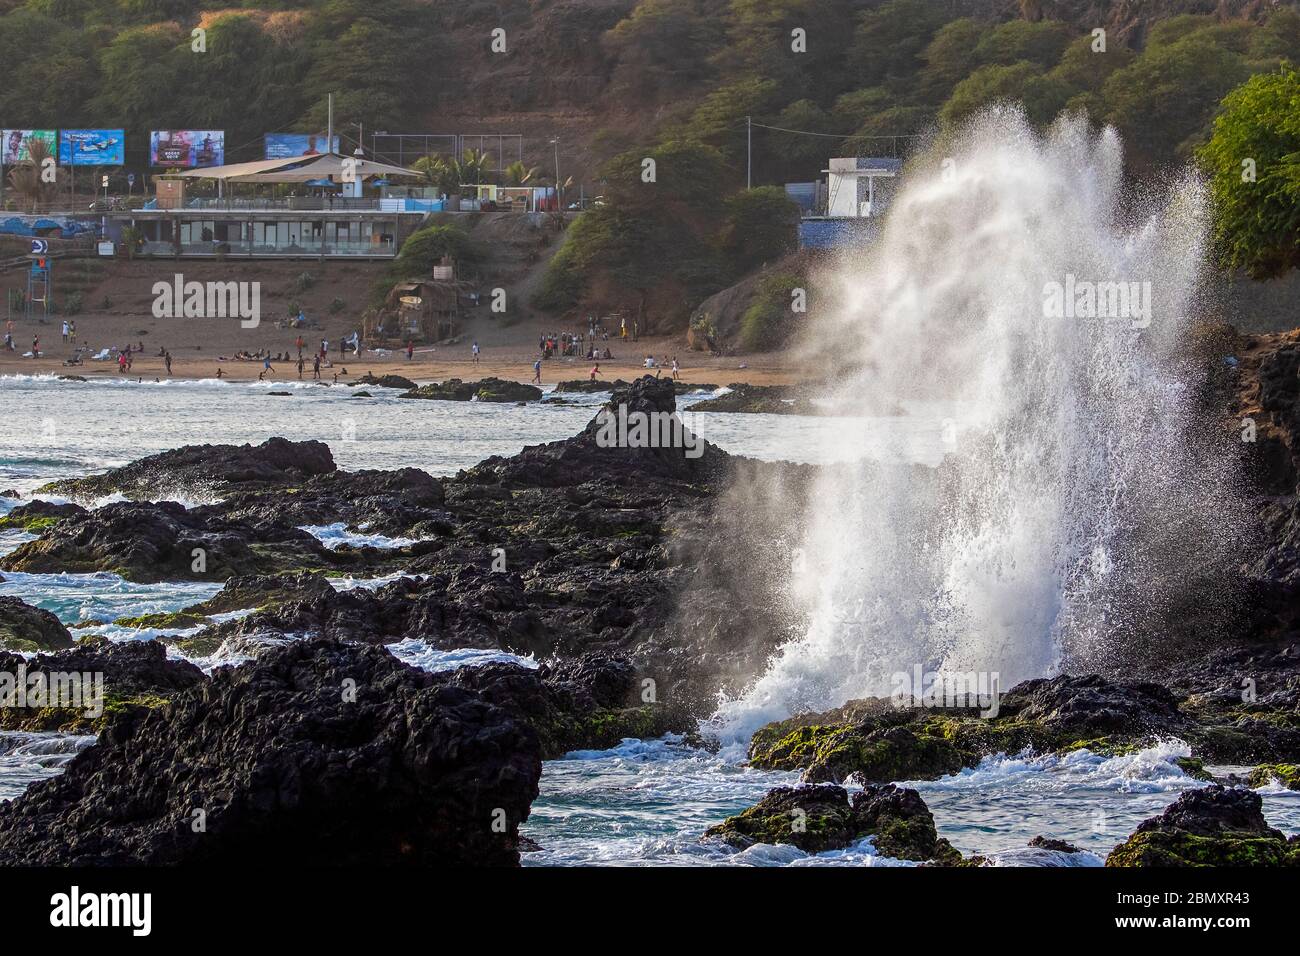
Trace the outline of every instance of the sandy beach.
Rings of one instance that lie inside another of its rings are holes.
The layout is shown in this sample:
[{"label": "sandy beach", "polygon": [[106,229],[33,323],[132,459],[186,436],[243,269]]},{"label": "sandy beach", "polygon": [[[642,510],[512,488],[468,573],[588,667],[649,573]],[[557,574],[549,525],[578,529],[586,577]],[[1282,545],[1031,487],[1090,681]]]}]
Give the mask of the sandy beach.
[{"label": "sandy beach", "polygon": [[[271,323],[246,331],[230,320],[204,326],[192,321],[116,316],[77,316],[77,340],[95,352],[129,343],[144,350],[133,353],[130,377],[148,380],[166,377],[162,348],[172,353],[172,378],[191,379],[216,378],[218,368],[230,380],[256,380],[263,371],[263,362],[233,359],[236,352],[267,350],[273,355],[271,379],[298,379],[296,339],[300,333],[306,342],[304,379],[312,378],[311,358],[323,338],[330,340],[330,365],[321,368],[322,381],[349,381],[366,374],[399,374],[418,382],[494,377],[524,382],[532,381],[538,336],[549,329],[542,321],[529,321],[505,328],[485,320],[472,323],[456,345],[418,346],[410,361],[404,351],[364,349],[360,355],[339,355],[338,343],[356,324],[336,316],[321,322],[323,328],[302,330],[278,329]],[[671,374],[671,357],[677,356],[682,381],[701,383],[791,384],[804,379],[789,353],[770,353],[719,357],[687,350],[683,336],[642,337],[639,342],[610,340],[607,344],[615,358],[598,362],[603,380],[630,379],[646,373],[644,356],[653,354],[663,375]],[[75,348],[61,339],[61,319],[52,318],[45,324],[15,321],[15,352],[0,351],[0,375],[47,374],[120,378],[115,354],[106,361],[85,360],[78,366],[65,365]],[[559,357],[543,361],[542,384],[589,377],[593,362],[575,357]],[[27,358],[35,334],[40,336],[41,356]],[[481,347],[480,361],[474,363],[471,346],[476,339]],[[291,361],[275,361],[275,354],[289,354]]]}]

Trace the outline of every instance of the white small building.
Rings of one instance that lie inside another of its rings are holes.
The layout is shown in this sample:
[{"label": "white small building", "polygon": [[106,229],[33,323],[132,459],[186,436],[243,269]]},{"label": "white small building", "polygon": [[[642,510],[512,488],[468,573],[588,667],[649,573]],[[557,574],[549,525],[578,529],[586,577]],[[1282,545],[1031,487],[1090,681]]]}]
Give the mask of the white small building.
[{"label": "white small building", "polygon": [[882,215],[892,192],[893,180],[897,177],[902,165],[902,159],[888,158],[853,157],[849,158],[830,158],[828,169],[821,171],[828,175],[827,190],[827,218],[866,218]]}]

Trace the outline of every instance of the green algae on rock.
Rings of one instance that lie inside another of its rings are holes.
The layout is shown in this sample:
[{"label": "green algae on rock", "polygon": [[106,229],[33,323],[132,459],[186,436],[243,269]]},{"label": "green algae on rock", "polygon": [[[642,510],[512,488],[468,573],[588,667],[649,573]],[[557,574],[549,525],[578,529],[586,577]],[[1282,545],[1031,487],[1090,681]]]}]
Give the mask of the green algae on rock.
[{"label": "green algae on rock", "polygon": [[1126,841],[1114,849],[1105,860],[1108,867],[1300,867],[1300,835],[1289,840],[1281,832],[1268,825],[1263,815],[1261,797],[1249,789],[1211,786],[1185,792],[1159,815],[1143,822]]},{"label": "green algae on rock", "polygon": [[753,806],[706,831],[705,838],[716,838],[741,851],[756,844],[790,844],[813,854],[846,847],[869,836],[881,856],[917,862],[933,861],[942,865],[959,865],[964,861],[945,839],[938,838],[932,815],[917,792],[890,784],[866,787],[850,799],[845,789],[833,784],[808,784],[774,789]]}]

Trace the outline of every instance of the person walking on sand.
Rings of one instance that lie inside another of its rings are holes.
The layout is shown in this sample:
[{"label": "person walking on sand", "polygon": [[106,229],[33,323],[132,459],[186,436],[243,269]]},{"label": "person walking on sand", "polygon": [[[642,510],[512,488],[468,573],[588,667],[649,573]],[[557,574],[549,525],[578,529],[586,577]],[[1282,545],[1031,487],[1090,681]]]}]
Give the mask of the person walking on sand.
[{"label": "person walking on sand", "polygon": [[304,361],[300,351],[299,356],[297,363],[297,371],[299,380],[302,380],[303,376],[304,365]]},{"label": "person walking on sand", "polygon": [[532,381],[534,384],[541,385],[541,372],[542,362],[540,358],[534,362],[533,367],[534,373]]},{"label": "person walking on sand", "polygon": [[275,371],[271,363],[270,355],[268,354],[264,361],[263,374]]},{"label": "person walking on sand", "polygon": [[413,360],[414,346],[413,340],[408,340],[406,348],[407,362]]},{"label": "person walking on sand", "polygon": [[476,340],[475,340],[472,345],[473,364],[478,365],[480,360],[480,347]]},{"label": "person walking on sand", "polygon": [[675,382],[679,379],[679,375],[680,367],[676,356],[673,356],[672,361],[672,377]]},{"label": "person walking on sand", "polygon": [[34,359],[40,357],[39,342],[39,334],[33,337],[32,355]]},{"label": "person walking on sand", "polygon": [[594,365],[590,372],[590,381],[595,382],[598,376],[602,374],[599,367],[598,363]]},{"label": "person walking on sand", "polygon": [[63,320],[61,328],[62,332],[62,341],[66,344],[69,339],[69,325],[67,320]]},{"label": "person walking on sand", "polygon": [[169,352],[165,352],[164,358],[166,373],[169,377],[172,375],[172,357]]},{"label": "person walking on sand", "polygon": [[314,357],[313,364],[313,380],[320,380],[320,371],[321,363],[320,356],[318,355]]}]

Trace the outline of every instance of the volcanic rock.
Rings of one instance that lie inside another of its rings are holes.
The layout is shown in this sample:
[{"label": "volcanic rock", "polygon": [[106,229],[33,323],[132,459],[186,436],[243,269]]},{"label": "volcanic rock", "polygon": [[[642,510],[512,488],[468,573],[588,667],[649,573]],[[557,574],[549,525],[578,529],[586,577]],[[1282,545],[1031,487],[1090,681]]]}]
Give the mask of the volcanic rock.
[{"label": "volcanic rock", "polygon": [[1128,839],[1109,854],[1105,864],[1111,867],[1300,866],[1300,837],[1292,837],[1290,841],[1279,831],[1267,824],[1262,812],[1262,801],[1258,794],[1246,789],[1211,785],[1204,788],[1186,791],[1159,815],[1142,822]]},{"label": "volcanic rock", "polygon": [[413,388],[398,397],[406,399],[425,399],[455,401],[479,401],[501,403],[525,402],[540,399],[543,394],[542,390],[531,385],[490,377],[476,382],[466,382],[454,378],[441,383],[430,383]]},{"label": "volcanic rock", "polygon": [[14,596],[0,596],[0,650],[33,652],[55,650],[71,647],[74,642],[70,633],[53,613],[33,606]]},{"label": "volcanic rock", "polygon": [[177,695],[167,707],[126,712],[109,723],[97,744],[72,759],[63,775],[34,784],[18,799],[0,806],[0,865],[195,865],[245,867],[250,859],[289,862],[296,866],[517,866],[518,829],[538,791],[541,763],[537,735],[523,721],[475,693],[403,664],[382,649],[322,640],[294,642],[240,667],[219,670],[208,680]]},{"label": "volcanic rock", "polygon": [[715,837],[740,850],[758,843],[790,843],[811,854],[843,848],[870,835],[880,856],[916,861],[934,860],[949,865],[960,862],[960,855],[944,840],[938,838],[932,815],[917,791],[888,785],[869,786],[854,795],[851,802],[843,787],[827,784],[775,788],[756,805],[706,831],[705,837]]},{"label": "volcanic rock", "polygon": [[274,436],[259,445],[207,445],[187,446],[143,458],[100,475],[57,481],[44,486],[41,490],[76,498],[93,500],[116,493],[135,499],[161,498],[170,495],[193,498],[209,494],[224,495],[233,491],[293,487],[313,476],[331,472],[337,469],[328,446],[318,441],[295,442]]}]

